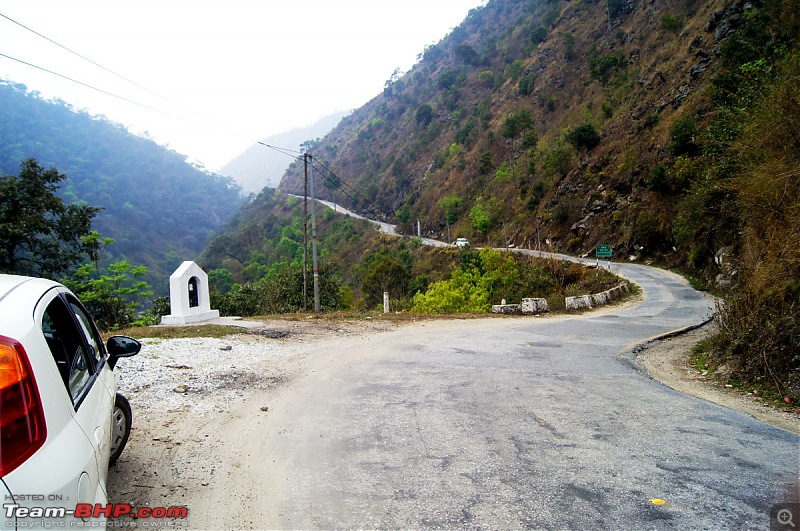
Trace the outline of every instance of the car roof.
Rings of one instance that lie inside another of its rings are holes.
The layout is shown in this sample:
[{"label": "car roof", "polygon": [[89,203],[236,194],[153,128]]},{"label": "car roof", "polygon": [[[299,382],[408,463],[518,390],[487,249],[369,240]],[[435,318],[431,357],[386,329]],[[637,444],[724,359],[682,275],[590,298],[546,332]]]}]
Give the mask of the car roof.
[{"label": "car roof", "polygon": [[14,292],[20,293],[19,290],[24,290],[24,293],[31,294],[38,292],[40,295],[55,287],[61,286],[60,284],[51,280],[46,279],[4,274],[0,274],[0,304]]}]

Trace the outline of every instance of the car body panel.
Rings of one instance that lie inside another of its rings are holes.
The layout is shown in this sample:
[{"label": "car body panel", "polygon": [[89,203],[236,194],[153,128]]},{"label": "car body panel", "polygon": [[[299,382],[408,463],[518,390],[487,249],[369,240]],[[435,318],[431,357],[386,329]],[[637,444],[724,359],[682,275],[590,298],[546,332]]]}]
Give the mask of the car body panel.
[{"label": "car body panel", "polygon": [[[75,330],[83,336],[91,327],[94,346],[83,343],[87,356],[96,347],[95,373],[79,385],[85,390],[74,403],[42,330],[42,323],[48,306],[58,298],[60,307],[74,311],[73,304],[83,309],[68,289],[49,280],[0,275],[0,334],[19,341],[25,349],[35,378],[43,408],[47,433],[43,446],[27,460],[2,478],[8,496],[22,497],[15,502],[24,507],[63,507],[73,510],[76,503],[105,504],[107,500],[106,484],[113,408],[117,385],[116,375],[112,372],[105,349],[90,316],[88,323],[77,320],[72,312]],[[4,515],[6,526],[14,526],[15,522]]]}]

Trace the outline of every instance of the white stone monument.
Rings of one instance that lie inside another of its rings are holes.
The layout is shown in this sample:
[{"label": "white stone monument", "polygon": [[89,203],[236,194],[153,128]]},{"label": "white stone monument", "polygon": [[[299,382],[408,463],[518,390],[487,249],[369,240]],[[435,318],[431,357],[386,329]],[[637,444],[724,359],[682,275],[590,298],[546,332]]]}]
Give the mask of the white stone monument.
[{"label": "white stone monument", "polygon": [[207,274],[193,261],[184,261],[181,265],[170,277],[170,305],[171,315],[162,316],[161,325],[184,325],[219,318],[219,310],[210,310],[210,297]]}]

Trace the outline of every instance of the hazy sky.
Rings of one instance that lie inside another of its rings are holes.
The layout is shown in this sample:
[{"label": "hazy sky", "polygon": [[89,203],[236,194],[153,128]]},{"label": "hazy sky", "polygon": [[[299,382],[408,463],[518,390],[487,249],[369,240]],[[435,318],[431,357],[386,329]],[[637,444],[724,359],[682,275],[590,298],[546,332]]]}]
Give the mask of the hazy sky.
[{"label": "hazy sky", "polygon": [[[470,10],[486,2],[477,0],[0,0],[0,31],[0,53],[68,77],[111,94],[105,94],[0,56],[0,77],[22,83],[49,99],[55,98],[127,126],[134,133],[148,132],[153,139],[215,170],[248,147],[254,140],[309,124],[332,112],[358,108],[380,92],[396,67],[408,71],[426,45],[435,44],[464,19]],[[9,18],[112,71],[113,75],[14,23]]]}]

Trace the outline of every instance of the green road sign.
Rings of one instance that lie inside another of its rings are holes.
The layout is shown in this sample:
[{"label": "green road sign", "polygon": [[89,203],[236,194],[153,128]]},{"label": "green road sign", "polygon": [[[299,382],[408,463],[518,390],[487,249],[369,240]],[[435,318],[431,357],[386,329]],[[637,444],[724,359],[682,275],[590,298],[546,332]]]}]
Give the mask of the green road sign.
[{"label": "green road sign", "polygon": [[612,258],[612,245],[606,244],[596,244],[596,258]]}]

